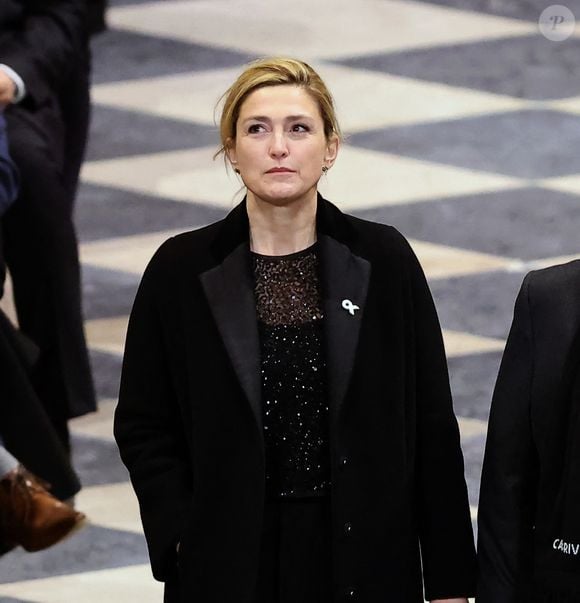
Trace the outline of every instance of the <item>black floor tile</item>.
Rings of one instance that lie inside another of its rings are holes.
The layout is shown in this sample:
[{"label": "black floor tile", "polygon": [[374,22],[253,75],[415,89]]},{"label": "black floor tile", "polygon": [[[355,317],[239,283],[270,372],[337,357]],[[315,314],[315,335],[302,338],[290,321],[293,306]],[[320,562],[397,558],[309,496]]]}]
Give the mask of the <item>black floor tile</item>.
[{"label": "black floor tile", "polygon": [[218,148],[219,135],[216,127],[165,118],[138,112],[95,105],[92,112],[92,122],[87,157],[87,161],[111,159],[135,155],[150,154],[178,150],[198,148],[212,145]]},{"label": "black floor tile", "polygon": [[[550,41],[539,33],[526,36],[519,36],[391,53],[382,53],[336,61],[340,64],[463,88],[478,90],[485,92],[532,100],[548,100],[572,97],[580,94],[580,64],[577,58],[580,51],[580,39],[573,37],[561,42]],[[519,4],[511,1],[495,3],[507,7]],[[464,0],[448,0],[454,2],[465,4]],[[541,15],[540,10],[535,18],[536,23]],[[575,18],[580,18],[580,6]],[[479,0],[467,0],[472,4]],[[534,0],[539,3],[547,0]]]},{"label": "black floor tile", "polygon": [[0,583],[17,582],[23,580],[39,579],[90,571],[116,568],[148,562],[145,540],[142,535],[123,531],[113,530],[97,526],[89,525],[65,541],[44,551],[33,553],[27,553],[21,549],[17,549],[3,557],[0,564]]},{"label": "black floor tile", "polygon": [[86,320],[126,315],[130,312],[137,290],[140,279],[139,275],[103,269],[83,265],[83,273],[84,315]]},{"label": "black floor tile", "polygon": [[349,143],[355,146],[468,169],[529,179],[557,177],[580,172],[580,155],[577,151],[580,146],[580,116],[557,111],[539,110],[523,110],[460,119],[375,130],[353,134],[349,138]]},{"label": "black floor tile", "polygon": [[118,398],[122,361],[122,357],[117,355],[91,350],[90,353],[91,365],[98,399],[110,398],[114,399]]},{"label": "black floor tile", "polygon": [[230,67],[242,65],[257,57],[248,54],[160,37],[153,36],[121,30],[112,29],[96,37],[93,42],[93,82],[97,84],[156,77],[202,70]]},{"label": "black floor tile", "polygon": [[196,228],[218,220],[225,216],[226,210],[201,203],[187,203],[114,188],[87,184],[82,184],[78,196],[75,219],[80,239],[82,242],[178,229],[187,230]]},{"label": "black floor tile", "polygon": [[506,339],[512,319],[514,303],[524,276],[524,272],[492,272],[447,279],[431,281],[430,285],[442,326],[447,329],[465,332],[486,337]]},{"label": "black floor tile", "polygon": [[74,434],[72,435],[73,463],[81,481],[83,487],[127,482],[129,478],[128,473],[121,461],[116,443],[112,441]]},{"label": "black floor tile", "polygon": [[356,214],[364,218],[395,226],[407,237],[424,241],[511,258],[529,260],[555,257],[565,255],[580,254],[580,239],[576,236],[580,222],[580,196],[535,187],[523,188],[415,203],[379,207]]},{"label": "black floor tile", "polygon": [[450,358],[449,367],[455,412],[457,416],[488,421],[490,403],[501,357],[501,352],[493,352],[490,353]]}]

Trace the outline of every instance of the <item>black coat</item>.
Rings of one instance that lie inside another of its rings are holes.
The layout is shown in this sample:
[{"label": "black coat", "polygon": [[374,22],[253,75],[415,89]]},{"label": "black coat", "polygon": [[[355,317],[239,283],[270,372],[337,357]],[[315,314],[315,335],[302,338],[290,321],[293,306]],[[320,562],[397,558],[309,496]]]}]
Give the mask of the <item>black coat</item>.
[{"label": "black coat", "polygon": [[525,279],[516,303],[514,317],[493,397],[482,477],[478,520],[480,577],[477,603],[524,603],[532,600],[580,602],[580,260],[569,263],[530,273]]},{"label": "black coat", "polygon": [[[353,588],[361,602],[422,602],[420,548],[428,599],[473,593],[474,549],[457,424],[453,413],[440,327],[424,276],[407,242],[395,229],[342,214],[335,206],[319,197],[317,219],[329,388],[333,527],[333,558],[337,601]],[[155,578],[166,581],[166,600],[216,602],[252,603],[256,579],[264,501],[264,447],[261,422],[260,355],[248,237],[249,227],[244,202],[219,223],[169,239],[155,254],[142,280],[129,323],[119,402],[115,418],[115,435],[138,497]],[[346,298],[361,308],[352,315],[341,306]],[[176,541],[182,541],[178,561],[175,552]]]}]

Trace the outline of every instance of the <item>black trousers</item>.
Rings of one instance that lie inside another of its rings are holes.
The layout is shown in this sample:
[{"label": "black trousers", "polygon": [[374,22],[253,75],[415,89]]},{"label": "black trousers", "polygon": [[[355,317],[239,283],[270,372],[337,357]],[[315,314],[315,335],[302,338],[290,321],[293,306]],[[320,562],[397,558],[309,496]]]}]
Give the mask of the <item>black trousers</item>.
[{"label": "black trousers", "polygon": [[63,500],[74,496],[80,489],[80,483],[72,467],[67,454],[56,434],[42,405],[36,395],[30,381],[31,367],[35,360],[35,347],[20,336],[4,314],[0,310],[0,400],[0,434],[7,449],[27,468],[50,484],[52,494]]},{"label": "black trousers", "polygon": [[331,603],[333,587],[331,549],[332,551],[330,497],[317,497],[306,499],[284,500],[267,502],[265,510],[256,603]]}]

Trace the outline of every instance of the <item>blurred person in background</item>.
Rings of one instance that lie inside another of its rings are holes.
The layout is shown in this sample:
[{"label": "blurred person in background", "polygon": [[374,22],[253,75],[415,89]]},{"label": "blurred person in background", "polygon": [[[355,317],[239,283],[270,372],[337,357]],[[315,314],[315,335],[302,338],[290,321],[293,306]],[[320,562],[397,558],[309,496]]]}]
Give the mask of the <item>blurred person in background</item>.
[{"label": "blurred person in background", "polygon": [[322,79],[309,65],[295,59],[275,58],[251,63],[227,91],[221,121],[221,151],[246,186],[246,197],[226,218],[208,227],[171,238],[158,250],[144,274],[130,318],[114,432],[138,498],[154,576],[165,583],[165,602],[308,603],[343,601],[421,603],[425,600],[465,603],[475,588],[475,554],[458,428],[453,411],[441,331],[424,274],[407,241],[393,228],[348,216],[317,193],[318,180],[334,166],[341,137],[332,98]]},{"label": "blurred person in background", "polygon": [[19,197],[3,219],[5,257],[12,277],[14,297],[20,328],[40,349],[33,377],[34,387],[65,449],[70,450],[68,419],[96,410],[96,402],[83,326],[79,258],[73,216],[73,209],[79,173],[85,150],[89,120],[90,34],[104,28],[104,0],[3,0],[0,6],[0,103],[4,105],[12,156],[22,176]]},{"label": "blurred person in background", "polygon": [[[36,357],[36,347],[16,330],[0,309],[0,553],[4,553],[16,546],[22,546],[28,551],[38,551],[53,545],[83,525],[86,517],[58,498],[69,499],[78,492],[80,485],[48,418],[30,383],[29,373]],[[18,171],[9,156],[3,115],[0,111],[0,217],[17,198]],[[21,464],[5,445],[45,478],[53,480],[52,485],[39,479]],[[0,299],[4,285],[5,269],[1,254],[2,239],[0,230]]]}]

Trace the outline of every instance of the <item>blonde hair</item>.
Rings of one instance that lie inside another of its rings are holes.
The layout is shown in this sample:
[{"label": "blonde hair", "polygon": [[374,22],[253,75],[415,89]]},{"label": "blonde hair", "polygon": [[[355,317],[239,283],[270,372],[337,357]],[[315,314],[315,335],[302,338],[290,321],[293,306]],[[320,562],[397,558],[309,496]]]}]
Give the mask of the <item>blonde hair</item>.
[{"label": "blonde hair", "polygon": [[297,59],[281,57],[270,57],[261,59],[253,62],[245,69],[228,90],[220,97],[220,102],[224,100],[219,126],[221,145],[215,156],[225,153],[229,144],[236,139],[236,127],[242,104],[252,92],[262,87],[282,85],[293,85],[301,87],[317,102],[324,126],[325,138],[329,140],[336,135],[342,141],[342,135],[336,114],[333,98],[326,85],[318,74],[310,65]]}]

